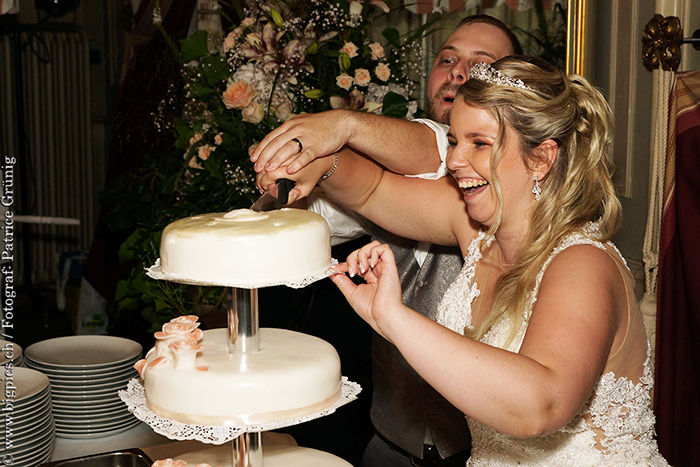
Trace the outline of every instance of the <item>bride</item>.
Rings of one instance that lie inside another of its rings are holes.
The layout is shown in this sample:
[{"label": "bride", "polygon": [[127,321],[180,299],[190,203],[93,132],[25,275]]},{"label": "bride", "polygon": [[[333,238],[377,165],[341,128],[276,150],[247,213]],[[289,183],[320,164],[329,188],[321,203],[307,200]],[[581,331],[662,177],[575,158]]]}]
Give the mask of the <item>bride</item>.
[{"label": "bride", "polygon": [[[404,177],[384,170],[362,157],[320,157],[292,176],[283,167],[259,178],[262,187],[283,176],[299,182],[291,196],[306,195],[317,182],[331,197],[398,235],[438,244],[459,245],[465,258],[465,266],[440,303],[438,324],[404,306],[394,259],[390,247],[374,242],[351,254],[332,278],[358,314],[382,336],[397,346],[416,371],[468,417],[473,447],[468,466],[576,466],[669,465],[657,451],[650,394],[653,382],[650,364],[650,349],[634,292],[634,281],[622,257],[610,240],[620,223],[621,209],[612,184],[606,148],[610,138],[611,114],[603,96],[581,76],[566,76],[545,62],[529,58],[504,58],[492,64],[477,64],[455,99],[451,115],[447,166],[453,178],[430,181]],[[357,274],[365,280],[360,285],[350,279]]]}]

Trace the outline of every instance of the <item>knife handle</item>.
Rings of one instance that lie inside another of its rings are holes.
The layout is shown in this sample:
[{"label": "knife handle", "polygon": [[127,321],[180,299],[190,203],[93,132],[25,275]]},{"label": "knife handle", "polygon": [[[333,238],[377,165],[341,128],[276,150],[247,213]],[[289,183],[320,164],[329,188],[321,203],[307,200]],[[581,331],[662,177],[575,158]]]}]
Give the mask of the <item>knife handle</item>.
[{"label": "knife handle", "polygon": [[277,198],[281,205],[286,205],[288,201],[288,197],[290,190],[295,186],[295,182],[291,180],[282,178],[276,181],[278,188],[278,194]]}]

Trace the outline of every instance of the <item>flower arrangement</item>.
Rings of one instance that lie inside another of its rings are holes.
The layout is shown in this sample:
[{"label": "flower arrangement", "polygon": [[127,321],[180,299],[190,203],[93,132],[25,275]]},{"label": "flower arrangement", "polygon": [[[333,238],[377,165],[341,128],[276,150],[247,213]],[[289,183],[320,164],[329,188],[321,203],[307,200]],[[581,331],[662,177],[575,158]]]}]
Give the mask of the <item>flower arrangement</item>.
[{"label": "flower arrangement", "polygon": [[183,123],[178,129],[180,142],[191,169],[202,169],[211,155],[231,140],[238,150],[246,150],[234,157],[236,164],[227,166],[228,182],[243,190],[251,188],[250,181],[238,163],[247,156],[247,150],[273,128],[299,112],[313,112],[341,108],[374,112],[399,117],[409,116],[416,112],[416,103],[409,101],[415,90],[417,77],[410,74],[410,64],[420,59],[420,49],[415,41],[400,42],[398,33],[394,30],[384,31],[385,45],[370,39],[371,20],[376,12],[389,13],[388,5],[379,0],[363,2],[357,0],[345,1],[314,0],[289,4],[280,0],[269,2],[257,1],[241,13],[245,17],[219,44],[208,40],[206,31],[199,31],[182,42],[187,98]]},{"label": "flower arrangement", "polygon": [[148,155],[145,168],[125,174],[103,194],[103,203],[114,207],[105,221],[116,229],[128,229],[130,233],[121,246],[120,259],[134,265],[129,278],[118,283],[116,304],[120,311],[139,312],[151,325],[151,333],[175,316],[192,314],[205,307],[218,308],[224,298],[224,290],[220,288],[187,286],[148,278],[143,270],[157,259],[162,228],[176,219],[206,212],[226,211],[251,205],[257,194],[249,151],[265,134],[296,114],[342,108],[380,113],[396,117],[410,117],[419,110],[412,96],[421,77],[415,73],[422,54],[417,37],[404,38],[395,30],[373,31],[374,18],[389,12],[388,6],[381,0],[255,0],[236,13],[241,20],[228,32],[219,36],[200,30],[180,42],[179,47],[170,42],[182,65],[183,88],[175,91],[175,102],[182,101],[178,118],[164,118],[157,122],[162,131],[174,131],[176,139],[173,151]]}]

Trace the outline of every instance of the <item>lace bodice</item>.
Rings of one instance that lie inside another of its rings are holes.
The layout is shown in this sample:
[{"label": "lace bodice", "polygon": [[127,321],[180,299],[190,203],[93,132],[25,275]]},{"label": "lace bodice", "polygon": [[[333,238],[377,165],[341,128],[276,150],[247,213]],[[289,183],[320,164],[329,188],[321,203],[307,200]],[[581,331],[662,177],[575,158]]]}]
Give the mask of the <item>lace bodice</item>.
[{"label": "lace bodice", "polygon": [[[524,439],[511,437],[475,420],[467,417],[472,435],[472,454],[467,464],[472,467],[525,465],[532,466],[625,466],[632,465],[655,466],[669,466],[659,453],[654,436],[655,418],[651,408],[651,389],[653,384],[650,347],[644,365],[644,375],[637,384],[609,372],[601,376],[590,399],[566,427],[548,436]],[[475,278],[475,266],[482,257],[479,247],[486,234],[481,231],[469,245],[463,268],[446,293],[438,309],[438,322],[461,334],[471,326],[471,304],[480,293]],[[573,234],[563,240],[551,254],[538,274],[535,287],[531,294],[530,304],[518,323],[511,323],[505,318],[498,322],[482,337],[481,342],[517,353],[522,343],[543,275],[551,260],[560,252],[573,245],[588,244],[605,249],[605,245],[583,234]],[[506,346],[511,324],[517,327],[517,337]],[[586,229],[596,230],[594,223]],[[608,247],[615,248],[609,242]]]}]

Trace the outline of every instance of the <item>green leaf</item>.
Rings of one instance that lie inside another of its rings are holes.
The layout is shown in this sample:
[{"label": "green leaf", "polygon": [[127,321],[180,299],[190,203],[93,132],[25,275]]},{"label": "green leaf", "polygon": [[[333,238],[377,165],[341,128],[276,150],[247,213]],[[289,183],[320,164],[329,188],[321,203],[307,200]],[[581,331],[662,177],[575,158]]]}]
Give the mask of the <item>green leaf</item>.
[{"label": "green leaf", "polygon": [[228,64],[224,57],[218,55],[216,56],[211,56],[204,59],[203,64],[203,70],[206,81],[209,86],[212,86],[217,83],[228,80],[230,69]]},{"label": "green leaf", "polygon": [[171,306],[164,299],[160,298],[156,298],[155,301],[156,308],[156,312],[167,310],[171,309]]},{"label": "green leaf", "polygon": [[273,7],[270,7],[270,14],[273,21],[277,27],[282,28],[284,21],[282,17],[278,11]]},{"label": "green leaf", "polygon": [[382,115],[399,118],[405,118],[408,111],[408,100],[404,97],[396,93],[390,92],[383,97]]},{"label": "green leaf", "polygon": [[338,59],[338,63],[340,68],[341,73],[346,73],[349,69],[351,65],[351,60],[348,54],[346,53],[341,53]]},{"label": "green leaf", "polygon": [[382,31],[382,35],[389,43],[395,47],[400,47],[400,35],[397,29],[393,28],[387,28]]},{"label": "green leaf", "polygon": [[198,30],[186,38],[181,40],[180,42],[184,63],[206,56],[208,54],[207,39],[207,30]]},{"label": "green leaf", "polygon": [[211,94],[212,94],[213,90],[209,87],[204,84],[199,82],[194,82],[189,87],[189,91],[190,97],[195,98],[203,98]]}]

